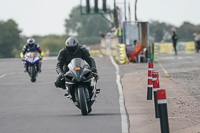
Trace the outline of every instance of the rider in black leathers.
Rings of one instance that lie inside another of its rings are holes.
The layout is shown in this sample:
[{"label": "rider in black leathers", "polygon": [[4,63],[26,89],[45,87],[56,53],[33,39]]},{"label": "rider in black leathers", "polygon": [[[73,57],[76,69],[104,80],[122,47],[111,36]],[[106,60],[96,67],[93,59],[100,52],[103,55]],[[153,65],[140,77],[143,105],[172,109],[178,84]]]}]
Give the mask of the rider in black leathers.
[{"label": "rider in black leathers", "polygon": [[96,73],[94,76],[96,77],[97,71],[96,66],[96,64],[93,58],[90,56],[89,52],[86,48],[79,46],[79,44],[78,40],[74,37],[70,37],[66,40],[65,45],[66,46],[62,49],[60,51],[58,55],[58,61],[56,69],[57,73],[59,74],[55,82],[54,81],[55,86],[64,89],[66,89],[64,80],[63,79],[65,73],[69,70],[68,65],[71,61],[72,59],[76,58],[80,58],[84,60],[89,64],[92,71],[92,72]]}]

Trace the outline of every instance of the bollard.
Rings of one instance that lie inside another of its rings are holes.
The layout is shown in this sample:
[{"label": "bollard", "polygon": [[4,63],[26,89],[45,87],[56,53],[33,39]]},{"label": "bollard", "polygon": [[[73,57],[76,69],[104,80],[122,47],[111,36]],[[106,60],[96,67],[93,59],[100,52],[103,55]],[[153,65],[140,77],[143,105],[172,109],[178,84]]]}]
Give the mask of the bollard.
[{"label": "bollard", "polygon": [[148,79],[147,92],[147,100],[152,100],[152,87],[153,89],[152,80],[152,74],[153,66],[153,62],[149,62],[148,65]]},{"label": "bollard", "polygon": [[168,120],[167,105],[166,97],[166,93],[165,89],[161,89],[163,90],[158,90],[157,93],[158,104],[160,116],[160,123],[161,129],[161,133],[169,133],[169,127]]},{"label": "bollard", "polygon": [[157,90],[160,90],[159,81],[159,73],[156,71],[152,71],[152,77],[153,87],[154,99],[155,113],[155,118],[160,118],[158,105],[157,98]]}]

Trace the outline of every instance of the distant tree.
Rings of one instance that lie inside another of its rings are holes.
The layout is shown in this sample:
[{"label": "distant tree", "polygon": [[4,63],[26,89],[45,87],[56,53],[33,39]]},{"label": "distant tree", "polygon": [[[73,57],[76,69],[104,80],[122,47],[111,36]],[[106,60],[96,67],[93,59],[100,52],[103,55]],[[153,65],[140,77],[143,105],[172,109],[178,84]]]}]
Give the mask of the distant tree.
[{"label": "distant tree", "polygon": [[55,54],[59,52],[59,50],[63,48],[65,46],[65,42],[68,37],[68,35],[59,36],[57,35],[49,35],[42,37],[38,40],[38,44],[40,44],[40,48],[41,47],[43,51],[49,50],[51,54],[52,53],[56,53]]},{"label": "distant tree", "polygon": [[68,19],[65,20],[65,26],[67,35],[68,34],[72,33],[77,34],[79,40],[82,40],[79,42],[89,44],[99,43],[100,41],[100,37],[99,32],[105,33],[109,30],[110,26],[104,19],[102,16],[98,15],[85,15],[81,16],[80,11],[80,7],[76,7],[72,9],[71,14],[70,14]]},{"label": "distant tree", "polygon": [[194,40],[193,33],[197,32],[198,33],[200,34],[200,25],[195,25],[191,23],[187,22],[184,22],[180,27],[176,27],[172,25],[165,23],[161,23],[158,21],[151,21],[150,24],[150,35],[152,39],[153,37],[155,42],[166,41],[171,41],[171,32],[174,30],[177,34],[179,37],[179,41],[192,41]]},{"label": "distant tree", "polygon": [[14,51],[16,50],[14,49],[19,49],[21,37],[20,39],[20,32],[21,32],[18,28],[18,26],[14,20],[10,19],[5,22],[4,21],[0,21],[0,58],[5,58],[14,57],[15,55]]},{"label": "distant tree", "polygon": [[175,26],[169,24],[163,23],[158,22],[160,21],[151,21],[150,24],[150,36],[155,39],[153,40],[156,42],[165,41],[169,41],[171,39],[170,35],[172,28],[173,30]]},{"label": "distant tree", "polygon": [[181,41],[190,41],[194,40],[193,33],[196,32],[200,33],[200,25],[198,25],[196,26],[188,22],[184,22],[177,30],[177,33]]}]

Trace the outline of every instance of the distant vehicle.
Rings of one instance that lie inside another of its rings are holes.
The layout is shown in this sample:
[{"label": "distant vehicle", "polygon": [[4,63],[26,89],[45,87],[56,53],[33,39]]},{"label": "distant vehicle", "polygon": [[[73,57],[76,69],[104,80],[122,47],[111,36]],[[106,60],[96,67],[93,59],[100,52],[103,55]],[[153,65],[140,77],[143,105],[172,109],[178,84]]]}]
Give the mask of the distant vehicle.
[{"label": "distant vehicle", "polygon": [[37,74],[38,76],[39,70],[38,71],[37,67],[36,63],[39,63],[41,59],[41,57],[40,57],[38,52],[27,52],[24,57],[24,58],[23,62],[24,60],[27,65],[28,65],[28,69],[27,71],[31,79],[29,79],[33,82],[37,81],[36,80]]},{"label": "distant vehicle", "polygon": [[87,115],[92,111],[91,107],[95,100],[96,96],[97,92],[98,94],[98,90],[96,87],[96,81],[93,75],[93,73],[90,69],[90,67],[88,63],[80,58],[74,58],[70,63],[68,66],[69,70],[65,75],[65,80],[66,88],[68,85],[68,90],[71,97],[70,98],[74,103],[81,111],[82,115]]}]

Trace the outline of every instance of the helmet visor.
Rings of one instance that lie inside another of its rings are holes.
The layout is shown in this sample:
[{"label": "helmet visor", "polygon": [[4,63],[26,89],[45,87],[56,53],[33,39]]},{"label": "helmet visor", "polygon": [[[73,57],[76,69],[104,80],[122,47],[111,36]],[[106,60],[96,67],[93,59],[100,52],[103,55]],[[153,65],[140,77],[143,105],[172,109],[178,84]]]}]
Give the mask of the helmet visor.
[{"label": "helmet visor", "polygon": [[71,53],[73,53],[77,50],[78,46],[73,46],[75,47],[67,47],[67,50]]},{"label": "helmet visor", "polygon": [[31,47],[33,47],[34,43],[29,43],[28,45]]}]

